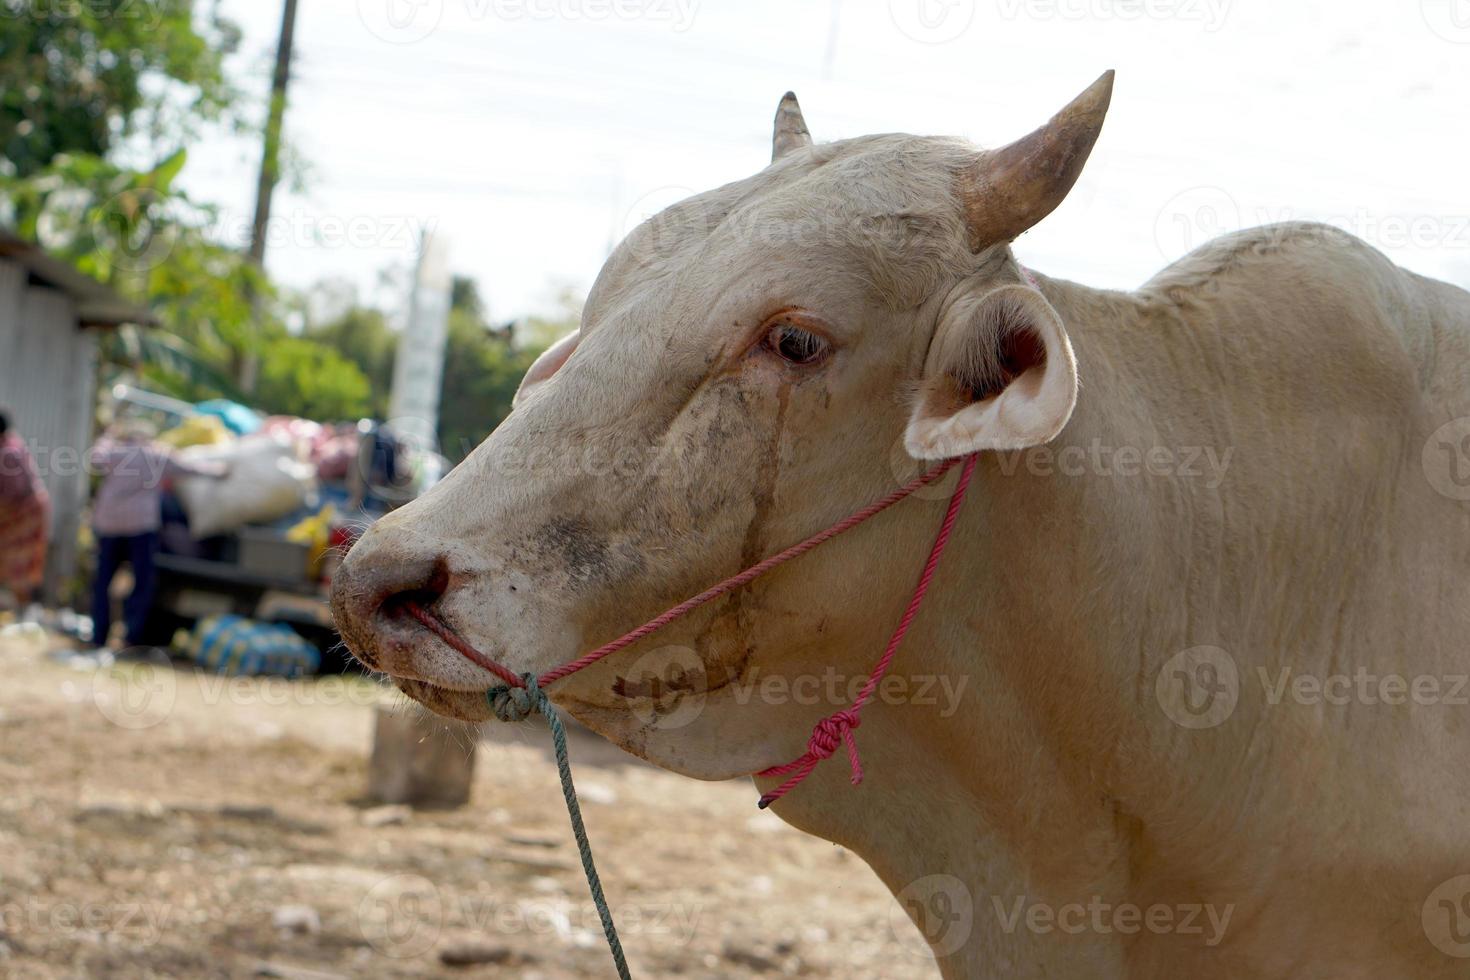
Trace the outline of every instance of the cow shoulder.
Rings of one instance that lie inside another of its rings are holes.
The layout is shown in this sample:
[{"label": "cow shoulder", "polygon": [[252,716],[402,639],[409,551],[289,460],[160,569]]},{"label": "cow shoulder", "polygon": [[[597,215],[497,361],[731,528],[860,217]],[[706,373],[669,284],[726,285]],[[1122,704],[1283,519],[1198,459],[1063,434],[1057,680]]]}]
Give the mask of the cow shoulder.
[{"label": "cow shoulder", "polygon": [[1470,337],[1470,305],[1459,308],[1363,240],[1329,224],[1291,222],[1244,230],[1212,240],[1163,270],[1140,289],[1140,294],[1176,312],[1190,330],[1213,335],[1228,350],[1273,362],[1289,378],[1317,380],[1317,391],[1332,390],[1361,399],[1381,397],[1401,412],[1443,367],[1437,335],[1447,330]]}]

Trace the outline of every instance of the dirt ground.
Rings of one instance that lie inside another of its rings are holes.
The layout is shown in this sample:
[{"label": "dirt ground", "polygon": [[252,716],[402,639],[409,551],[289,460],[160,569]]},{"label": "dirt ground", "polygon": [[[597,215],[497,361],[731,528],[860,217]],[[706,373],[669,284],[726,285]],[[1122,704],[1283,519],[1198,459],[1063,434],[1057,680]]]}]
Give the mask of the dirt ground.
[{"label": "dirt ground", "polygon": [[[146,663],[98,667],[56,658],[54,640],[10,630],[0,644],[0,974],[16,978],[469,977],[561,978],[610,976],[612,969],[572,846],[544,727],[490,727],[479,746],[471,805],[453,810],[376,809],[363,802],[375,704],[413,710],[402,696],[368,679],[336,677],[300,682],[231,680]],[[647,767],[583,732],[570,747],[589,830],[634,976],[708,978],[770,976],[919,978],[937,975],[916,932],[862,861],[756,810],[749,783],[702,784]]]}]

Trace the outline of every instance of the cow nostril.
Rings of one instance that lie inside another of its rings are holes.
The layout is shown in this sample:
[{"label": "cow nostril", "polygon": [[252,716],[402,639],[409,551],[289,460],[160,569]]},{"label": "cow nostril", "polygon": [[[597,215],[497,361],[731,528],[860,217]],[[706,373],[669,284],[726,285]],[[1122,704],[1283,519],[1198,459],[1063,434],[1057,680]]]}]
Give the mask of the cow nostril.
[{"label": "cow nostril", "polygon": [[408,668],[422,627],[408,612],[414,602],[431,611],[442,605],[445,595],[456,591],[463,573],[453,567],[450,553],[431,538],[397,528],[380,525],[369,530],[347,554],[332,581],[331,605],[336,625],[349,650],[368,668],[393,673],[396,668]]},{"label": "cow nostril", "polygon": [[405,636],[407,631],[419,629],[407,610],[412,602],[431,610],[450,589],[453,576],[444,554],[422,548],[404,548],[391,538],[376,538],[371,531],[347,556],[333,581],[332,607],[337,626],[350,650],[370,669],[383,669],[382,657],[386,651],[385,643]]},{"label": "cow nostril", "polygon": [[386,598],[379,608],[379,616],[388,622],[403,623],[412,621],[411,611],[413,606],[426,610],[431,610],[444,593],[425,589],[416,589],[397,593]]},{"label": "cow nostril", "polygon": [[415,585],[390,592],[382,597],[377,612],[378,616],[388,620],[398,620],[409,617],[409,607],[413,605],[430,610],[448,591],[450,576],[447,566],[442,560],[436,560],[428,570],[427,578]]}]

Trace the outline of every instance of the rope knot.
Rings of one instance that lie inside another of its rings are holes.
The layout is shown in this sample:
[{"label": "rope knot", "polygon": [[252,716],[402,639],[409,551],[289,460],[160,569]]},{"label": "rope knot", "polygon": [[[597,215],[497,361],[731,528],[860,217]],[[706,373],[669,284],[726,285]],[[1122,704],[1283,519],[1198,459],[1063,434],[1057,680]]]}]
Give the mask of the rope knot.
[{"label": "rope knot", "polygon": [[844,709],[822,719],[815,725],[808,743],[808,756],[813,766],[816,762],[830,758],[841,744],[846,744],[852,774],[851,781],[853,785],[861,784],[863,771],[852,731],[861,724],[861,717],[857,710]]},{"label": "rope knot", "polygon": [[808,743],[808,753],[816,759],[830,758],[844,741],[852,745],[851,730],[859,726],[861,722],[860,716],[849,710],[842,710],[817,722]]},{"label": "rope knot", "polygon": [[535,674],[528,673],[523,675],[524,687],[503,686],[487,690],[487,700],[496,717],[503,722],[517,722],[525,719],[537,710],[543,697],[536,683]]}]

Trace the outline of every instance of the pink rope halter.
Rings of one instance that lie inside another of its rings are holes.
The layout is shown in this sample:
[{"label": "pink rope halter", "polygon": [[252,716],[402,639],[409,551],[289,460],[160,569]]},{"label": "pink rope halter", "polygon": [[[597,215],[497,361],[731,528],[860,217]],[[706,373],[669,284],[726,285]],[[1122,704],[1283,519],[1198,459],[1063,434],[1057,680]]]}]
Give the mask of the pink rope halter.
[{"label": "pink rope halter", "polygon": [[[814,728],[805,753],[793,761],[760,771],[757,776],[790,776],[785,782],[760,798],[758,805],[763,809],[795,788],[825,759],[833,755],[840,744],[847,747],[854,786],[860,783],[864,774],[852,732],[861,723],[861,712],[885,675],[922,604],[950,536],[979,456],[973,455],[943,461],[920,476],[816,534],[769,557],[669,609],[648,622],[566,664],[542,673],[536,680],[538,688],[571,675],[648,636],[700,606],[745,585],[769,571],[812,550],[819,545],[863,523],[945,475],[955,465],[962,464],[961,474],[907,607],[861,691],[850,706],[820,720]],[[482,653],[418,603],[409,603],[406,611],[453,649],[513,687],[525,687],[525,681],[507,667]]]}]

